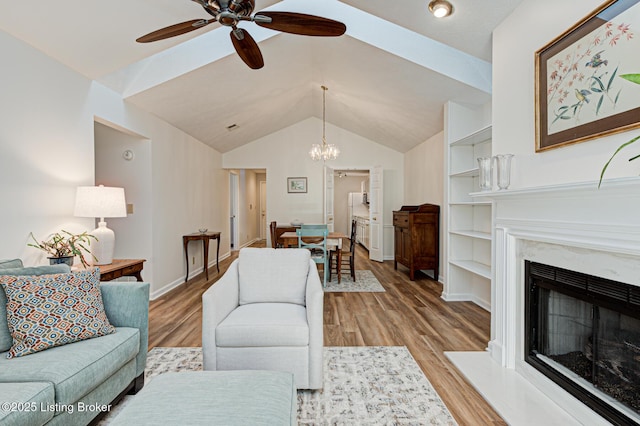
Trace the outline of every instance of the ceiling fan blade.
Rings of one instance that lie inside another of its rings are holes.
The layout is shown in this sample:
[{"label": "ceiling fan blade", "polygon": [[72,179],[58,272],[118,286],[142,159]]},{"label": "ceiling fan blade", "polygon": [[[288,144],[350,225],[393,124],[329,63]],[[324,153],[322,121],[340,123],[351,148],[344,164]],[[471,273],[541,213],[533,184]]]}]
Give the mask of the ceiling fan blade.
[{"label": "ceiling fan blade", "polygon": [[136,41],[140,43],[145,43],[157,41],[180,35],[203,27],[216,20],[209,20],[199,19],[197,20],[193,20],[176,24],[157,30],[140,37]]},{"label": "ceiling fan blade", "polygon": [[241,59],[252,69],[261,69],[264,65],[263,57],[257,44],[247,31],[240,28],[237,28],[232,31],[230,35],[234,47]]},{"label": "ceiling fan blade", "polygon": [[346,26],[341,22],[313,15],[290,12],[279,12],[266,11],[255,14],[271,18],[272,22],[263,22],[258,19],[255,20],[256,24],[269,29],[300,35],[315,36],[340,36],[344,34],[346,30]]}]

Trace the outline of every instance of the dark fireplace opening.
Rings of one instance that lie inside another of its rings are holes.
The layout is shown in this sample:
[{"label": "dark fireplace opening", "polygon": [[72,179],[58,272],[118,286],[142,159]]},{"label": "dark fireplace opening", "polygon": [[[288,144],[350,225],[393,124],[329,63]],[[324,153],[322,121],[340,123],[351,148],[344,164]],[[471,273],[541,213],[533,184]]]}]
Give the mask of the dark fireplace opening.
[{"label": "dark fireplace opening", "polygon": [[527,287],[525,299],[525,361],[612,423],[620,425],[640,425],[640,287],[525,260],[525,280]]}]

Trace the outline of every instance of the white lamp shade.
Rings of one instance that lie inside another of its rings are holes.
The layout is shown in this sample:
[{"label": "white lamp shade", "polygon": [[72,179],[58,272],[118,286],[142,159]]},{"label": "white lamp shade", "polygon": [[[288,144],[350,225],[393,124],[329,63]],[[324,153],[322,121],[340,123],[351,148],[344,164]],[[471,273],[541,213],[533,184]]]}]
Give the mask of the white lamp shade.
[{"label": "white lamp shade", "polygon": [[107,227],[104,218],[119,217],[126,217],[126,205],[124,188],[108,187],[101,186],[81,187],[77,188],[75,208],[74,215],[78,217],[92,217],[101,219],[98,228],[90,233],[96,237],[96,241],[91,241],[90,245],[92,254],[97,259],[95,264],[100,265],[112,264],[115,242],[115,235],[113,231]]},{"label": "white lamp shade", "polygon": [[78,217],[91,217],[98,218],[121,217],[126,217],[126,205],[124,188],[107,187],[101,186],[85,186],[77,188],[75,208],[74,215]]}]

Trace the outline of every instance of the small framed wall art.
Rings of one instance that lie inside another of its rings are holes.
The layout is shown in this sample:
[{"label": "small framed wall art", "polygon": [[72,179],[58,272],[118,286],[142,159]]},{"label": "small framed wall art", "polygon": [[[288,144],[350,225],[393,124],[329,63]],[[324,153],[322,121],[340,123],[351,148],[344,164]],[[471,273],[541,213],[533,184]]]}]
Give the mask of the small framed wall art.
[{"label": "small framed wall art", "polygon": [[288,177],[287,180],[287,187],[288,193],[307,193],[307,177]]},{"label": "small framed wall art", "polygon": [[541,151],[635,128],[640,126],[640,33],[640,2],[625,0],[609,0],[604,4],[564,33],[536,52],[535,59],[536,83],[536,151]]}]

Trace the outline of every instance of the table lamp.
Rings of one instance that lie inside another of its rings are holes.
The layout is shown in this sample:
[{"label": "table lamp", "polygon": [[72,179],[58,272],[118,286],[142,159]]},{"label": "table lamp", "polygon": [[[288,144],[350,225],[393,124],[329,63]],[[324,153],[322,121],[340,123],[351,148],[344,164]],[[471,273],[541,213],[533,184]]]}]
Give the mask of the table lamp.
[{"label": "table lamp", "polygon": [[124,188],[109,187],[101,186],[85,186],[77,188],[75,208],[74,215],[78,217],[87,217],[100,218],[97,229],[89,233],[96,237],[97,241],[91,241],[91,251],[97,260],[94,264],[101,265],[112,264],[115,244],[115,236],[114,231],[108,228],[104,218],[126,217],[126,206]]}]

